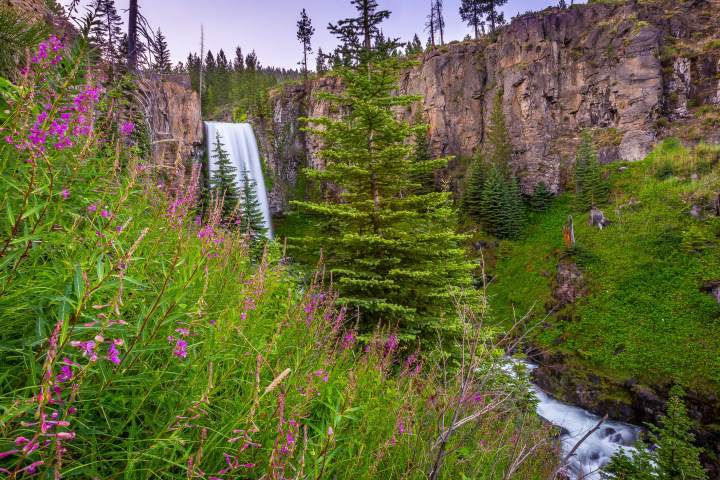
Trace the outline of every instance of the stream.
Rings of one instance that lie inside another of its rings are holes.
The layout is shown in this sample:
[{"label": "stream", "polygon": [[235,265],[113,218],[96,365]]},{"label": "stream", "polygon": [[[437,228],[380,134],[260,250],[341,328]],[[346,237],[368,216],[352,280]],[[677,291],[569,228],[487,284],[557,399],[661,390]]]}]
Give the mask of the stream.
[{"label": "stream", "polygon": [[[599,470],[608,463],[615,452],[620,450],[629,455],[636,451],[633,447],[642,429],[634,425],[608,419],[580,445],[571,458],[565,472],[571,480],[597,480],[601,478]],[[532,389],[539,402],[537,408],[537,413],[546,420],[561,429],[560,439],[563,456],[566,456],[584,435],[596,426],[602,418],[579,407],[562,402],[552,397],[538,387],[533,384]],[[538,366],[528,362],[512,359],[512,363],[520,363],[525,365],[529,373]]]}]

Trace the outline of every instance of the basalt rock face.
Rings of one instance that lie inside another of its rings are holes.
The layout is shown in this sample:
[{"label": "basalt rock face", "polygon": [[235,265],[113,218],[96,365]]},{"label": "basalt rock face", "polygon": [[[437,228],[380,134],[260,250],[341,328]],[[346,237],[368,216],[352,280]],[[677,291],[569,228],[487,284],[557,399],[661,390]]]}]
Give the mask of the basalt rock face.
[{"label": "basalt rock face", "polygon": [[154,165],[171,166],[187,166],[191,160],[197,158],[202,147],[204,136],[199,97],[190,87],[188,78],[181,75],[165,75],[147,74],[140,78],[138,86],[139,96],[150,137]]},{"label": "basalt rock face", "polygon": [[[692,105],[720,105],[720,47],[715,42],[720,0],[655,0],[651,2],[598,2],[565,9],[554,8],[517,18],[501,31],[494,41],[484,40],[450,44],[425,54],[401,79],[401,91],[424,97],[424,102],[402,113],[409,120],[416,118],[418,110],[430,125],[431,149],[437,155],[471,156],[484,139],[493,102],[498,92],[502,92],[503,106],[514,149],[514,168],[522,179],[523,189],[528,193],[541,180],[558,192],[567,186],[581,129],[592,128],[602,161],[639,160],[647,154],[658,138],[658,122],[665,117],[670,121],[687,117]],[[288,121],[295,126],[294,112],[310,116],[327,112],[327,107],[317,99],[317,91],[340,88],[336,79],[325,77],[310,83],[307,94],[291,89],[278,90],[271,96],[275,113],[265,130],[280,131],[279,121]],[[292,165],[296,158],[275,147],[266,153],[275,165]],[[307,138],[308,166],[322,166],[316,155],[319,144],[317,139]],[[300,144],[298,139],[284,138],[280,145]]]}]

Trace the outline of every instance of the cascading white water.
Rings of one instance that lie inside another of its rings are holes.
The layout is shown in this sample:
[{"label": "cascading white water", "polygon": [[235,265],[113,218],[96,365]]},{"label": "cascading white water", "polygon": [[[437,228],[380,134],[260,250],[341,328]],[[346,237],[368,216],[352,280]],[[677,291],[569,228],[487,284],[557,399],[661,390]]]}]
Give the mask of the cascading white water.
[{"label": "cascading white water", "polygon": [[256,139],[251,125],[247,123],[237,123],[205,122],[208,154],[210,173],[217,168],[217,158],[214,154],[216,136],[219,132],[224,149],[229,155],[237,171],[237,184],[242,186],[242,170],[248,171],[248,177],[255,181],[257,189],[257,197],[261,206],[268,237],[272,238],[272,228],[267,193]]},{"label": "cascading white water", "polygon": [[[599,470],[607,464],[618,449],[631,456],[636,450],[633,446],[636,442],[641,431],[639,427],[618,421],[608,420],[603,423],[601,427],[586,439],[575,452],[569,461],[567,474],[573,479],[595,480],[601,478]],[[538,414],[549,422],[561,428],[562,432],[560,438],[563,456],[567,455],[572,449],[586,434],[598,424],[601,418],[579,407],[563,403],[551,397],[537,386],[533,385],[533,391],[539,402],[537,408]],[[538,366],[529,363],[512,359],[512,363],[523,363],[530,372]]]}]

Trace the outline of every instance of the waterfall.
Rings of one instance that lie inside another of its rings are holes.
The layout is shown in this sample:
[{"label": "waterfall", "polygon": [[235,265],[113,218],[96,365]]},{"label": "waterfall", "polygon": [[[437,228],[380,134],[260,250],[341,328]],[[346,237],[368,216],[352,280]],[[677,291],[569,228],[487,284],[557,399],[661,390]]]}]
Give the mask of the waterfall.
[{"label": "waterfall", "polygon": [[228,153],[237,171],[237,180],[238,186],[242,186],[242,170],[247,171],[249,177],[256,182],[258,200],[261,206],[268,237],[272,238],[272,226],[268,200],[260,158],[256,140],[252,127],[249,123],[237,123],[205,122],[206,128],[209,165],[209,171],[213,172],[216,168],[217,159],[213,153],[217,132],[220,135],[224,150]]}]

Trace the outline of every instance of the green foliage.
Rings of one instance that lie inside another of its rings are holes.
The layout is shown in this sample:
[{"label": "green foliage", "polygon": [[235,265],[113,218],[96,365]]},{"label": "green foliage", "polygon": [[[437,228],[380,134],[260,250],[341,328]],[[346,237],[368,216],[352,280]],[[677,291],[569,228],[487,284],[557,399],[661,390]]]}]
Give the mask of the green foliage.
[{"label": "green foliage", "polygon": [[489,173],[482,192],[480,207],[480,219],[485,230],[498,238],[509,239],[517,238],[522,231],[524,224],[524,207],[518,183],[514,178],[506,181],[498,167],[493,166]]},{"label": "green foliage", "polygon": [[10,7],[4,5],[0,5],[0,46],[0,76],[11,77],[14,73],[16,69],[18,61],[24,56],[29,48],[33,47],[42,39],[47,35],[48,29],[45,25],[31,22],[23,17]]},{"label": "green foliage", "polygon": [[171,56],[165,36],[159,28],[158,29],[154,36],[154,40],[152,49],[153,59],[153,69],[159,72],[166,73],[170,73],[172,67]]},{"label": "green foliage", "polygon": [[[415,148],[414,153],[415,160],[420,163],[426,162],[432,159],[432,154],[430,148],[429,128],[427,124],[423,123],[421,116],[419,114],[415,120],[415,124],[419,126],[415,133],[414,144]],[[418,184],[417,193],[429,193],[435,190],[435,173],[431,171],[429,172],[421,172],[413,176],[413,181]]]},{"label": "green foliage", "polygon": [[[552,288],[558,261],[565,253],[562,232],[569,214],[575,218],[575,232],[579,248],[590,254],[573,260],[579,263],[588,284],[589,294],[574,305],[573,321],[569,322],[560,315],[553,315],[529,335],[530,341],[542,349],[562,352],[574,368],[606,376],[621,382],[630,377],[650,386],[672,381],[697,391],[716,391],[720,386],[720,326],[717,303],[712,296],[700,291],[699,286],[711,279],[720,278],[720,259],[712,245],[718,244],[717,223],[713,216],[699,221],[688,214],[689,207],[701,198],[714,199],[720,189],[720,174],[714,170],[693,181],[686,172],[695,172],[700,154],[675,140],[662,142],[644,161],[624,165],[622,171],[613,170],[614,201],[603,210],[613,224],[601,231],[587,225],[588,214],[578,209],[574,194],[559,196],[546,212],[530,215],[530,224],[520,242],[508,242],[509,248],[505,254],[487,251],[488,263],[496,266],[489,273],[495,279],[488,290],[495,300],[493,306],[496,317],[506,325],[513,325],[515,312],[532,311],[532,321],[541,321],[545,316],[543,305],[553,305]],[[660,182],[655,175],[657,164],[670,160],[679,175]]]},{"label": "green foliage", "polygon": [[[222,219],[227,224],[231,223],[237,215],[236,211],[240,197],[237,182],[237,169],[233,164],[228,152],[224,149],[223,140],[219,132],[217,132],[215,141],[213,145],[213,155],[215,158],[216,169],[211,172],[209,183],[209,190],[210,196],[207,207],[213,202],[222,202]],[[246,188],[244,184],[243,189]]]},{"label": "green foliage", "polygon": [[535,187],[533,193],[528,200],[528,206],[531,211],[536,212],[542,212],[547,210],[551,205],[554,198],[553,194],[547,186],[545,182],[541,181]]},{"label": "green foliage", "polygon": [[653,450],[647,450],[641,445],[641,452],[629,458],[622,454],[616,454],[606,469],[607,473],[606,478],[611,478],[619,480],[650,480],[654,479],[663,480],[707,480],[707,475],[703,469],[700,459],[701,450],[694,445],[695,440],[692,430],[695,426],[688,416],[685,405],[682,399],[684,392],[682,388],[674,387],[671,391],[666,414],[660,418],[658,426],[652,426],[649,435],[650,443],[657,447]]},{"label": "green foliage", "polygon": [[322,257],[340,293],[340,301],[361,310],[364,328],[372,330],[377,324],[397,324],[407,338],[437,330],[453,330],[457,326],[449,309],[453,290],[469,286],[472,264],[466,260],[460,243],[465,237],[455,234],[455,218],[447,192],[417,193],[419,185],[412,179],[446,165],[448,159],[417,160],[414,146],[406,140],[428,129],[425,125],[412,126],[396,118],[393,107],[405,107],[416,101],[416,97],[395,95],[401,64],[394,59],[368,65],[363,71],[339,70],[345,89],[340,94],[324,94],[322,99],[346,112],[340,119],[324,117],[308,119],[316,127],[310,130],[324,141],[319,154],[326,163],[325,170],[306,170],[307,175],[331,186],[332,192],[337,190],[340,202],[328,197],[323,201],[293,203],[305,214],[314,218],[315,234],[294,243],[318,254],[322,251]]},{"label": "green foliage", "polygon": [[503,91],[499,90],[494,101],[493,108],[490,119],[490,125],[487,133],[485,157],[489,165],[497,167],[505,178],[509,178],[512,174],[511,164],[513,149],[506,123],[502,102],[503,96]]},{"label": "green foliage", "polygon": [[584,211],[588,211],[594,206],[599,206],[603,204],[607,201],[609,194],[609,186],[603,175],[603,171],[598,161],[598,157],[593,144],[591,133],[587,130],[582,132],[581,142],[576,159],[575,178],[578,207]]}]

